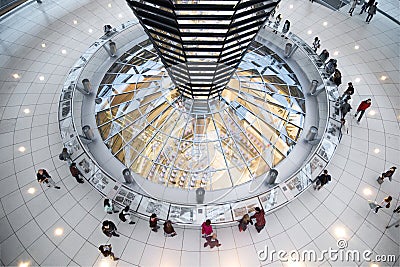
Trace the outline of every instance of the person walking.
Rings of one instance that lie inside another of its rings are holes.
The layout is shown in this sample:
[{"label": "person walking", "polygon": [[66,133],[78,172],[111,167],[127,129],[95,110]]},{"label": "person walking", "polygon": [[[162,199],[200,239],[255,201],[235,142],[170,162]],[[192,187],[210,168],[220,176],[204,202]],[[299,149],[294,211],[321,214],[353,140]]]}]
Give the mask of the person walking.
[{"label": "person walking", "polygon": [[251,220],[249,215],[247,214],[245,214],[239,221],[239,226],[238,224],[239,230],[240,232],[245,231],[246,231],[248,225],[250,222],[253,226],[253,222]]},{"label": "person walking", "polygon": [[351,17],[357,4],[357,1],[359,0],[353,0],[351,7],[348,13],[350,14]]},{"label": "person walking", "polygon": [[276,35],[277,33],[277,31],[279,26],[282,19],[282,15],[280,13],[276,18],[273,26],[274,30],[273,31]]},{"label": "person walking", "polygon": [[392,167],[387,171],[381,174],[382,175],[378,177],[377,181],[380,185],[381,184],[383,183],[385,178],[388,178],[390,182],[391,180],[392,182],[392,177],[394,173],[397,168],[394,166]]},{"label": "person walking", "polygon": [[104,199],[104,202],[103,203],[105,212],[109,213],[107,214],[112,214],[113,212],[116,213],[119,211],[115,210],[114,211],[114,207],[112,201],[109,199]]},{"label": "person walking", "polygon": [[382,206],[385,206],[385,208],[390,208],[391,203],[392,199],[392,195],[391,197],[390,195],[384,199],[379,205],[377,205],[374,212],[377,213],[378,213],[378,210],[384,207]]},{"label": "person walking", "polygon": [[377,6],[378,2],[377,1],[374,5],[370,6],[367,12],[368,12],[367,18],[366,19],[366,23],[368,23],[369,25],[369,23],[375,14],[376,14],[377,10]]},{"label": "person walking", "polygon": [[60,189],[60,187],[56,185],[56,183],[54,181],[45,169],[39,169],[37,173],[37,179],[40,184],[46,183],[47,187],[53,187],[57,189]]},{"label": "person walking", "polygon": [[285,22],[282,29],[282,33],[281,37],[284,37],[285,36],[285,39],[288,39],[287,35],[286,37],[285,35],[287,34],[290,28],[290,22],[289,20],[285,20]]},{"label": "person walking", "polygon": [[71,175],[75,178],[78,183],[84,183],[84,179],[82,177],[81,179],[81,175],[83,177],[82,173],[80,171],[76,166],[76,163],[71,163],[70,167],[69,167]]},{"label": "person walking", "polygon": [[346,90],[345,90],[343,94],[340,98],[341,101],[344,102],[349,100],[354,93],[355,91],[354,87],[352,83],[353,82],[348,82],[348,86]]},{"label": "person walking", "polygon": [[[398,226],[399,228],[400,222],[400,218],[398,219],[393,223],[389,225],[386,226],[386,229],[390,228],[394,226],[397,228]],[[393,209],[394,216],[397,212],[397,214],[400,214],[400,206],[398,206],[394,211]]]},{"label": "person walking", "polygon": [[320,53],[319,57],[322,62],[325,63],[326,61],[329,57],[329,51],[328,53],[327,49],[322,49],[324,50]]},{"label": "person walking", "polygon": [[71,156],[67,149],[67,148],[64,147],[62,151],[59,155],[59,159],[63,161],[67,161],[68,164],[71,164],[72,162]]},{"label": "person walking", "polygon": [[364,1],[364,3],[359,14],[360,15],[365,11],[369,10],[367,9],[370,8],[375,2],[375,0],[368,0],[368,2],[365,0]]},{"label": "person walking", "polygon": [[157,232],[160,227],[160,226],[157,225],[158,221],[157,215],[154,212],[150,217],[149,221],[149,225],[151,229],[153,232]]},{"label": "person walking", "polygon": [[338,87],[341,85],[342,81],[342,76],[340,70],[336,68],[334,71],[334,73],[330,80]]},{"label": "person walking", "polygon": [[341,104],[340,108],[341,114],[341,118],[344,119],[347,114],[348,113],[349,113],[352,108],[350,104],[346,101],[345,102]]},{"label": "person walking", "polygon": [[[346,120],[344,119],[346,118],[341,118],[341,132],[343,136],[344,133],[348,134],[349,132],[349,126]],[[342,136],[340,136],[340,140],[342,137]]]},{"label": "person walking", "polygon": [[208,236],[209,236],[213,233],[213,229],[211,225],[211,220],[208,219],[201,225],[202,229],[202,237],[205,238]]},{"label": "person walking", "polygon": [[109,245],[101,245],[99,246],[99,250],[102,254],[105,257],[109,257],[114,261],[120,260],[119,259],[118,257],[117,259],[112,251],[112,247],[111,244],[107,244]]},{"label": "person walking", "polygon": [[122,222],[126,222],[127,220],[126,216],[130,218],[130,220],[129,224],[135,224],[135,222],[131,220],[131,214],[129,211],[130,207],[128,204],[127,206],[123,207],[125,208],[121,210],[119,214],[119,218]]},{"label": "person walking", "polygon": [[211,249],[215,247],[218,247],[222,245],[217,238],[216,232],[215,234],[214,232],[211,236],[207,236],[206,238],[206,242],[204,243],[204,247],[210,246]]},{"label": "person walking", "polygon": [[315,37],[314,40],[313,44],[312,42],[314,52],[318,52],[317,51],[320,47],[320,39],[317,37]]},{"label": "person walking", "polygon": [[252,219],[256,219],[255,227],[258,233],[262,232],[261,231],[265,226],[266,222],[265,218],[265,214],[264,210],[259,208],[260,207],[256,207],[255,209],[256,213],[249,218]]},{"label": "person walking", "polygon": [[177,234],[174,229],[172,225],[172,222],[169,220],[167,220],[164,224],[163,231],[164,229],[164,236],[167,237],[173,237],[177,235]]},{"label": "person walking", "polygon": [[360,115],[357,121],[359,123],[364,114],[367,108],[368,109],[371,105],[371,99],[366,99],[368,100],[365,100],[360,103],[354,116],[356,118],[359,113],[360,113]]},{"label": "person walking", "polygon": [[102,224],[102,231],[107,237],[111,237],[114,236],[118,237],[121,235],[117,234],[117,228],[113,222],[108,220],[104,220]]},{"label": "person walking", "polygon": [[328,184],[331,180],[331,176],[329,175],[327,170],[324,170],[323,173],[318,176],[314,181],[316,181],[316,185],[314,186],[314,190],[319,190],[326,184]]},{"label": "person walking", "polygon": [[337,67],[337,60],[332,58],[326,63],[325,67],[325,71],[330,75],[332,75],[335,71]]}]

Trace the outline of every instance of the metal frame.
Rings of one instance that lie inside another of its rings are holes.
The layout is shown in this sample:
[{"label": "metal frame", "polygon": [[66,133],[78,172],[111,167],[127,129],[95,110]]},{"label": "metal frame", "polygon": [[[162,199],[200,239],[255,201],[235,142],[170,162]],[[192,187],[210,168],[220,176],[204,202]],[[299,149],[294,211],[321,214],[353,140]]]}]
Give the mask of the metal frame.
[{"label": "metal frame", "polygon": [[219,96],[231,78],[251,43],[271,12],[281,0],[275,1],[271,0],[267,1],[256,0],[242,1],[217,1],[204,3],[200,1],[154,0],[127,0],[128,4],[149,36],[177,88],[183,96],[195,99],[206,99]]}]

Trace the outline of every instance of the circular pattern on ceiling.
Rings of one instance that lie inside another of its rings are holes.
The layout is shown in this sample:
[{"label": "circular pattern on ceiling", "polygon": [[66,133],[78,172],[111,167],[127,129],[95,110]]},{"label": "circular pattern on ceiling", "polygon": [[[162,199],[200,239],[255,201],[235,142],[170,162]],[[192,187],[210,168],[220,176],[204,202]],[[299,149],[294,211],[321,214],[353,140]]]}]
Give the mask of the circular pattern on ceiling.
[{"label": "circular pattern on ceiling", "polygon": [[182,98],[170,78],[149,40],[145,40],[124,53],[110,68],[104,77],[98,89],[96,100],[96,121],[103,140],[114,156],[126,166],[142,177],[167,186],[193,189],[200,187],[210,190],[232,187],[260,177],[287,157],[301,134],[305,116],[305,99],[299,82],[291,69],[279,56],[260,43],[255,41],[226,88],[219,97],[207,101]]}]

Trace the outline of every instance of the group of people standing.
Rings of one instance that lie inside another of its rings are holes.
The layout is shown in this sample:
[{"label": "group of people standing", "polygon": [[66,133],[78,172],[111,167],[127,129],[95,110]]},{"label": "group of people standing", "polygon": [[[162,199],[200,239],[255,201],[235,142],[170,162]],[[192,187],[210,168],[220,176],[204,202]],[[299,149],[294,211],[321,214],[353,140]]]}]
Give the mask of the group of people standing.
[{"label": "group of people standing", "polygon": [[[73,162],[71,158],[71,154],[69,153],[67,148],[64,147],[59,155],[59,159],[63,161],[65,161],[69,164],[69,168],[71,175],[75,178],[78,183],[84,183],[84,181],[83,176],[79,169],[76,167],[76,163]],[[47,170],[43,168],[42,168],[38,170],[36,174],[37,180],[40,184],[44,184],[48,187],[53,187],[56,189],[61,189],[61,187],[57,185],[49,174]]]},{"label": "group of people standing", "polygon": [[[340,71],[337,67],[337,59],[330,58],[328,62],[326,62],[329,57],[329,53],[327,49],[324,49],[319,55],[319,57],[322,62],[320,67],[324,67],[326,72],[329,76],[329,81],[338,87],[342,84],[342,75]],[[341,113],[342,130],[348,133],[348,129],[345,118],[352,108],[350,102],[349,102],[355,92],[355,90],[352,82],[348,82],[347,88],[343,93],[337,100],[337,104],[339,105],[339,109]],[[366,110],[372,105],[372,101],[369,97],[368,99],[361,101],[354,115],[356,119],[358,115],[357,123],[359,123],[364,115]],[[319,38],[315,37],[313,42],[312,47],[315,52],[320,48],[321,42]]]},{"label": "group of people standing", "polygon": [[[257,232],[260,233],[266,224],[265,213],[263,209],[256,207],[254,215],[250,216],[246,213],[238,222],[239,232],[246,231],[249,223],[254,224]],[[212,225],[211,220],[208,219],[201,224],[201,232],[202,236],[205,240],[204,247],[211,247],[209,248],[219,247],[222,245],[219,241]],[[115,223],[110,220],[105,220],[102,224],[102,231],[106,236],[110,238],[114,236],[119,237]],[[112,260],[119,260],[112,251],[112,244],[99,245],[99,250],[104,257],[111,257]],[[164,235],[166,237],[175,237],[177,234],[170,220],[166,220],[163,225]],[[157,233],[160,228],[158,225],[158,220],[157,215],[153,213],[149,219],[149,226],[152,231]],[[109,214],[116,213],[118,212],[115,208],[112,201],[108,199],[104,199],[104,209]],[[127,206],[119,212],[119,217],[122,222],[127,221],[126,216],[130,215],[129,210],[129,206]],[[130,220],[130,224],[135,223]],[[252,222],[254,218],[255,223]]]},{"label": "group of people standing", "polygon": [[[373,17],[376,13],[377,12],[377,8],[378,2],[375,2],[375,0],[364,0],[364,2],[361,8],[361,10],[359,14],[360,15],[364,12],[366,12],[368,14],[366,18],[366,23],[370,24],[369,23]],[[358,0],[353,0],[351,6],[351,7],[348,13],[349,13],[351,17],[353,13],[357,4],[358,4]]]},{"label": "group of people standing", "polygon": [[[287,34],[289,31],[291,24],[289,20],[285,20],[285,21],[281,30],[281,37],[285,37],[285,39],[288,39]],[[280,14],[278,14],[278,15],[275,19],[273,26],[273,31],[276,35],[278,33],[278,29],[281,23],[282,19],[282,15]],[[275,12],[275,8],[270,14],[269,19],[268,19],[270,23],[272,23],[274,16]]]}]

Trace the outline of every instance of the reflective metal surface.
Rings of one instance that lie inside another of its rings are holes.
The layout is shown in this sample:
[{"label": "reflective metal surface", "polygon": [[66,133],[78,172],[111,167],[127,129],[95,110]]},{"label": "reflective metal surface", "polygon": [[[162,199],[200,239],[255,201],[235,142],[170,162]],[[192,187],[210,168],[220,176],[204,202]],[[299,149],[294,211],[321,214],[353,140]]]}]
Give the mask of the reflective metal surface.
[{"label": "reflective metal surface", "polygon": [[210,101],[195,100],[182,97],[172,82],[149,40],[145,40],[126,52],[113,64],[104,77],[98,89],[95,109],[97,125],[103,140],[114,156],[134,172],[147,179],[167,186],[191,189],[201,187],[210,190],[228,188],[257,178],[286,158],[295,145],[302,131],[305,114],[305,102],[303,93],[295,74],[281,58],[262,44],[254,42],[221,96]]},{"label": "reflective metal surface", "polygon": [[168,72],[180,93],[188,98],[197,99],[208,99],[217,97],[226,86],[257,33],[265,22],[271,11],[276,7],[280,0],[266,0],[206,1],[202,0],[188,1],[173,0],[169,1],[135,0],[126,0],[148,35]]}]

